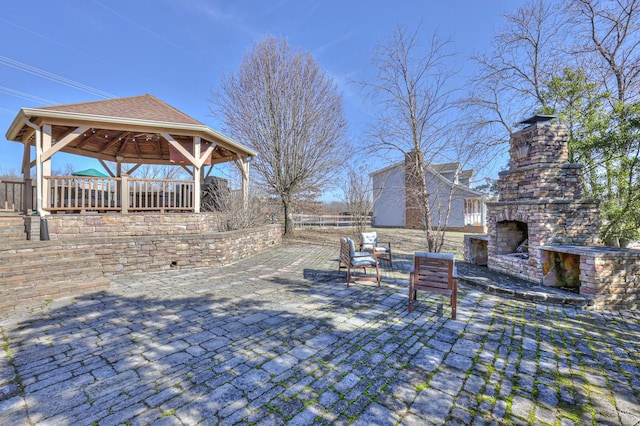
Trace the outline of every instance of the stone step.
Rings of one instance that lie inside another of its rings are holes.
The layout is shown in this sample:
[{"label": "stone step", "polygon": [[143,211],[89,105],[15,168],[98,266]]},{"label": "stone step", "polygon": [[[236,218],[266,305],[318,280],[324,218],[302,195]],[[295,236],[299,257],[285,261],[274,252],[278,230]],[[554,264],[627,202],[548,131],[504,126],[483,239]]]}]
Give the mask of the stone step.
[{"label": "stone step", "polygon": [[27,261],[19,263],[0,265],[0,280],[4,286],[16,286],[36,284],[42,281],[51,281],[64,280],[76,277],[80,279],[102,276],[102,267],[96,258],[79,258],[60,257],[49,260]]},{"label": "stone step", "polygon": [[34,306],[40,303],[65,297],[74,296],[106,290],[109,285],[109,280],[104,276],[101,264],[92,249],[88,252],[84,249],[63,249],[55,242],[42,242],[33,244],[30,248],[27,244],[18,244],[17,248],[0,250],[0,314],[5,314],[24,307]]},{"label": "stone step", "polygon": [[522,279],[491,270],[486,267],[476,265],[466,262],[456,261],[456,265],[458,272],[458,282],[484,291],[484,292],[496,294],[505,297],[539,303],[578,307],[585,308],[593,303],[593,297],[589,295],[573,293],[568,291],[555,288],[542,286]]},{"label": "stone step", "polygon": [[19,246],[16,244],[3,244],[0,248],[0,267],[6,265],[15,265],[21,267],[25,267],[27,263],[33,264],[39,262],[43,262],[44,265],[51,264],[46,259],[54,259],[67,257],[72,258],[70,250],[61,250],[58,246],[50,247],[43,247],[38,245],[28,246]]},{"label": "stone step", "polygon": [[4,243],[11,241],[23,241],[27,239],[25,230],[24,219],[20,216],[0,216],[0,241]]}]

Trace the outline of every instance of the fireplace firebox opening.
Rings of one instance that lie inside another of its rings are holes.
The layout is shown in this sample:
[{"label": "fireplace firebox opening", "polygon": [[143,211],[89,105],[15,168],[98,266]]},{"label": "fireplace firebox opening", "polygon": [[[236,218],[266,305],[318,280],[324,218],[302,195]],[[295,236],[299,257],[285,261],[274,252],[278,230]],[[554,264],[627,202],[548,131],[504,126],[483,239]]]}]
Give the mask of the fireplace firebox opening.
[{"label": "fireplace firebox opening", "polygon": [[518,221],[503,221],[496,224],[496,245],[497,255],[509,255],[527,260],[529,256],[528,249],[528,226],[526,223]]}]

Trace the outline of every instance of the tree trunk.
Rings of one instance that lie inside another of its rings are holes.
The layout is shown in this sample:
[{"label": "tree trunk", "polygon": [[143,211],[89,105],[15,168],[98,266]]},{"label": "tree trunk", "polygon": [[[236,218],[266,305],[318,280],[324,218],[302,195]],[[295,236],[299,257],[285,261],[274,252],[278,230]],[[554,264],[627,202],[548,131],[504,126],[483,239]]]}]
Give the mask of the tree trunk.
[{"label": "tree trunk", "polygon": [[288,196],[282,196],[283,209],[284,209],[285,228],[284,235],[287,236],[294,236],[294,230],[293,213],[291,207],[291,198]]},{"label": "tree trunk", "polygon": [[[444,241],[444,229],[438,224],[434,224],[432,217],[432,210],[426,182],[426,170],[424,160],[424,153],[420,150],[416,148],[407,155],[405,160],[407,165],[406,173],[410,176],[407,196],[410,197],[409,209],[415,204],[420,214],[421,224],[420,228],[424,230],[427,249],[430,252],[440,252]],[[444,222],[448,221],[448,211]]]}]

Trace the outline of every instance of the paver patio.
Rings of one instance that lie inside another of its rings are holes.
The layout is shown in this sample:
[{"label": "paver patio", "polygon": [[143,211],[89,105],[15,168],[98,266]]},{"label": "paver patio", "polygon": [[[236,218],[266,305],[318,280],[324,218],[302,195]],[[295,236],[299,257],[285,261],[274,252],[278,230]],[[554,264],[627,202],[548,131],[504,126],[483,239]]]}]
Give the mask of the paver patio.
[{"label": "paver patio", "polygon": [[451,320],[448,306],[442,297],[420,293],[413,313],[407,313],[407,263],[394,261],[394,270],[383,269],[382,287],[372,283],[358,283],[347,288],[337,269],[337,247],[286,244],[226,267],[176,271],[112,278],[110,291],[90,297],[56,301],[27,315],[15,316],[0,321],[0,425],[227,424],[408,424],[607,424],[638,425],[640,418],[640,312],[595,312],[509,300],[461,286],[457,320]]}]

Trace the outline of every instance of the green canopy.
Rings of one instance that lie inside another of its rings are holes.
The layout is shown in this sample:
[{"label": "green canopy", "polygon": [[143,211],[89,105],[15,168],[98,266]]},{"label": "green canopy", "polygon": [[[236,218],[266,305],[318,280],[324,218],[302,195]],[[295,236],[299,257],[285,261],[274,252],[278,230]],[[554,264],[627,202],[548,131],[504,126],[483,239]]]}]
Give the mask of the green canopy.
[{"label": "green canopy", "polygon": [[92,168],[91,168],[89,169],[88,169],[71,173],[72,176],[80,176],[97,177],[102,177],[107,178],[111,177],[104,173]]}]

